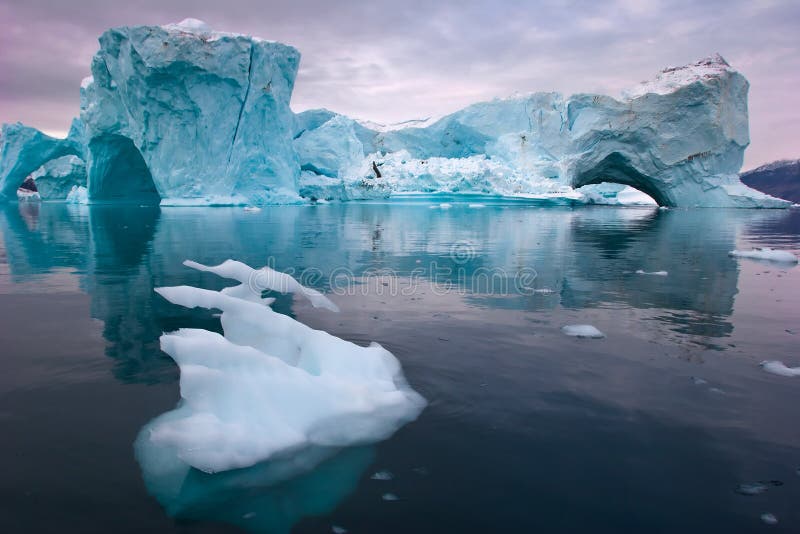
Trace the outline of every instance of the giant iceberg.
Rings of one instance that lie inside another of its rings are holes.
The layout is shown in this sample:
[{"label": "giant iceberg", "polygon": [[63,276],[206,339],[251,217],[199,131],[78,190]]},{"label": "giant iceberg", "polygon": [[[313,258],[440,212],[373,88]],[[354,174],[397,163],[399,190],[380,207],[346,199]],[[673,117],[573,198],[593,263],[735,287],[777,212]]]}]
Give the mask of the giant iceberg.
[{"label": "giant iceberg", "polygon": [[633,187],[652,197],[659,205],[682,207],[787,207],[791,204],[746,187],[737,177],[748,141],[747,81],[718,54],[680,68],[669,68],[617,98],[593,94],[533,93],[478,103],[437,120],[411,121],[389,126],[354,119],[323,109],[294,114],[289,106],[300,56],[294,47],[249,36],[215,31],[199,20],[189,19],[177,24],[112,28],[104,33],[91,65],[92,75],[81,83],[81,126],[63,142],[21,125],[4,125],[0,145],[0,193],[8,200],[25,177],[49,160],[75,153],[86,162],[88,201],[150,200],[168,204],[260,204],[298,202],[307,199],[353,200],[423,193],[472,194],[585,203],[608,198],[609,188],[599,194],[594,185],[609,182]]},{"label": "giant iceberg", "polygon": [[[737,176],[749,140],[747,106],[748,81],[720,56],[716,55],[683,67],[663,70],[653,81],[641,84],[618,99],[603,95],[579,94],[566,97],[556,93],[535,93],[475,104],[425,126],[373,127],[371,137],[367,137],[354,126],[347,128],[347,119],[332,114],[327,121],[313,121],[295,140],[302,169],[329,177],[340,177],[347,199],[374,196],[376,191],[385,196],[408,193],[475,193],[534,198],[578,198],[575,188],[608,182],[631,186],[651,196],[660,205],[686,207],[788,207],[787,203],[744,186]],[[324,156],[326,165],[318,166],[322,154],[334,154]],[[317,109],[314,117],[324,117]]]},{"label": "giant iceberg", "polygon": [[247,36],[215,32],[199,21],[190,19],[174,25],[113,28],[100,36],[100,48],[92,62],[92,77],[84,80],[81,90],[81,117],[85,125],[88,142],[89,196],[93,199],[157,194],[163,201],[177,200],[183,203],[262,203],[296,201],[299,167],[292,144],[294,117],[288,105],[301,55],[293,47]]}]

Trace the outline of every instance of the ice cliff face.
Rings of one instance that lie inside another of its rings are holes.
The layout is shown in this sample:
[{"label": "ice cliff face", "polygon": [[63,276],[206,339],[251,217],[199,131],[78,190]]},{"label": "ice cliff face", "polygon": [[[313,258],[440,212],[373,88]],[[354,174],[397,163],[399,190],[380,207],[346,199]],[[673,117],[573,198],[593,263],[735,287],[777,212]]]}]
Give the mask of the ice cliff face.
[{"label": "ice cliff face", "polygon": [[[199,21],[189,19],[181,23],[159,27],[146,26],[114,28],[100,36],[100,49],[92,61],[92,77],[83,81],[81,93],[81,117],[87,128],[90,199],[156,193],[163,199],[203,203],[278,202],[296,199],[299,168],[292,142],[294,117],[288,105],[301,55],[290,46],[246,36],[215,32]],[[128,182],[127,187],[120,187],[119,180]]]},{"label": "ice cliff face", "polygon": [[[557,93],[538,93],[476,104],[443,118],[426,127],[370,130],[368,137],[337,115],[299,134],[295,142],[304,169],[328,177],[339,177],[347,199],[415,192],[479,193],[540,198],[581,198],[574,189],[607,181],[632,186],[652,196],[660,205],[688,207],[786,207],[783,202],[744,186],[736,176],[749,141],[747,106],[748,82],[718,55],[681,68],[666,69],[651,82],[644,83],[619,100],[603,95],[578,94],[566,98]],[[317,165],[321,154],[336,153],[338,168],[329,155],[323,168]],[[316,121],[307,121],[313,126],[323,115],[315,110]],[[310,175],[300,181],[312,182]]]},{"label": "ice cliff face", "polygon": [[0,149],[0,194],[10,199],[25,177],[49,160],[74,153],[86,162],[88,200],[150,200],[168,204],[259,204],[297,202],[300,198],[345,200],[389,197],[412,193],[467,193],[542,199],[571,203],[592,201],[594,184],[610,182],[634,187],[667,207],[786,207],[790,204],[744,186],[737,175],[749,140],[747,105],[748,81],[717,55],[680,68],[669,68],[616,99],[605,95],[536,93],[475,104],[436,121],[412,121],[390,126],[354,120],[327,110],[313,110],[294,115],[288,107],[300,56],[292,47],[247,36],[213,31],[201,21],[188,19],[178,24],[114,28],[101,35],[91,74],[81,85],[81,120],[76,122],[67,140],[57,140],[21,125],[4,125]]}]

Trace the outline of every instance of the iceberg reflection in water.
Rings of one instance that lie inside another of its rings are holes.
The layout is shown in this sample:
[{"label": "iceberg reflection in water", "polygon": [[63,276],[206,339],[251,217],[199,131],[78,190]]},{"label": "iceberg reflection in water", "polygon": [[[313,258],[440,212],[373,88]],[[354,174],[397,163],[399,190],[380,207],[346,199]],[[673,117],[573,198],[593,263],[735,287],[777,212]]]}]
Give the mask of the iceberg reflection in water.
[{"label": "iceberg reflection in water", "polygon": [[[727,253],[761,247],[799,252],[800,212],[540,207],[480,200],[481,210],[449,198],[450,209],[428,209],[441,198],[402,203],[270,207],[261,210],[121,206],[11,205],[0,207],[0,296],[13,311],[0,325],[4,351],[0,364],[0,454],[9,459],[0,485],[12,514],[0,514],[0,530],[16,532],[22,517],[28,532],[53,532],[53,525],[74,521],[82,533],[121,523],[136,531],[169,532],[187,528],[208,533],[238,528],[254,531],[325,532],[337,525],[351,532],[534,531],[554,532],[739,531],[760,528],[759,515],[769,510],[791,531],[798,523],[796,474],[800,438],[791,408],[800,402],[797,378],[771,374],[758,366],[762,360],[780,360],[795,369],[800,268],[739,260]],[[223,325],[213,312],[173,305],[152,290],[160,286],[195,286],[217,291],[236,283],[180,265],[187,257],[211,266],[229,258],[291,274],[343,308],[339,314],[316,308],[301,295],[266,294],[275,313],[365,347],[373,339],[397,357],[409,382],[430,402],[420,417],[387,440],[365,447],[322,447],[215,474],[204,473],[142,441],[130,448],[144,424],[176,406],[179,372],[173,360],[159,349],[159,336],[185,327],[221,333]],[[512,274],[525,267],[537,271],[532,292],[494,292],[484,272]],[[741,483],[775,479],[787,482],[769,491],[769,509],[735,491]],[[563,325],[592,324],[607,337],[587,341],[564,336]],[[337,286],[329,280],[335,268],[347,269],[354,283]],[[370,479],[381,470],[393,473],[392,481]],[[669,276],[643,276],[635,272],[667,271]],[[395,503],[381,500],[386,493],[400,497]],[[531,502],[545,512],[531,514]],[[397,278],[375,277],[385,270]]]}]

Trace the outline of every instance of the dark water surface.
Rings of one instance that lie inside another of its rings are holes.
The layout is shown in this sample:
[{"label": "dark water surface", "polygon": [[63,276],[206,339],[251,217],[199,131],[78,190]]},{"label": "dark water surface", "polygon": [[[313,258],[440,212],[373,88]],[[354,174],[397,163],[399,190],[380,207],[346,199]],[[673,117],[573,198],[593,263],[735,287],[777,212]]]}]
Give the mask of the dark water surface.
[{"label": "dark water surface", "polygon": [[[237,209],[19,204],[0,207],[0,532],[331,532],[334,525],[352,532],[800,532],[800,379],[766,374],[757,364],[769,358],[800,366],[800,269],[729,258],[730,249],[769,246],[799,252],[800,212],[536,207],[518,205],[432,209],[425,205],[358,204],[268,208],[256,214]],[[303,477],[265,488],[261,466],[215,476],[192,472],[176,497],[161,503],[149,495],[131,444],[146,421],[172,408],[179,399],[177,366],[157,348],[159,334],[182,327],[221,329],[212,313],[170,305],[153,292],[153,286],[188,284],[220,289],[227,282],[180,265],[187,258],[214,264],[230,258],[304,275],[306,283],[331,292],[341,314],[313,309],[303,301],[280,296],[275,309],[359,344],[377,340],[400,359],[410,384],[431,402],[419,419],[382,444],[345,450]],[[560,331],[563,324],[592,323],[608,336],[598,340],[568,338]],[[781,481],[753,497],[736,493],[739,483]],[[373,480],[370,475],[383,469],[395,474],[392,480]],[[759,517],[769,511],[779,524],[766,526]],[[668,271],[668,276],[635,274],[639,271]]]}]

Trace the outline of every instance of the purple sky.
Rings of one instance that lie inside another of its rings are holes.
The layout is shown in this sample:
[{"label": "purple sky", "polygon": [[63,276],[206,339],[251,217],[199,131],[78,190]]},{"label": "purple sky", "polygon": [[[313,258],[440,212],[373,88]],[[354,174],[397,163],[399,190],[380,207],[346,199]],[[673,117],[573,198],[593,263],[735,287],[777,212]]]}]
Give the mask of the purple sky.
[{"label": "purple sky", "polygon": [[54,134],[65,134],[71,118],[78,114],[79,81],[89,74],[90,59],[97,48],[97,37],[109,26],[173,23],[187,17],[201,18],[217,29],[251,34],[295,45],[303,55],[292,103],[294,111],[323,106],[351,116],[386,122],[444,114],[480,100],[529,91],[592,92],[612,94],[649,78],[665,66],[685,64],[717,51],[750,80],[750,123],[752,143],[746,154],[744,169],[777,159],[800,157],[798,126],[800,117],[800,3],[796,0],[711,0],[702,2],[645,0],[575,2],[495,0],[424,1],[372,0],[367,2],[236,0],[143,0],[118,2],[111,0],[1,0],[0,19],[0,122],[20,121]]}]

